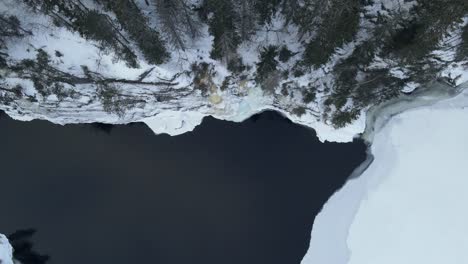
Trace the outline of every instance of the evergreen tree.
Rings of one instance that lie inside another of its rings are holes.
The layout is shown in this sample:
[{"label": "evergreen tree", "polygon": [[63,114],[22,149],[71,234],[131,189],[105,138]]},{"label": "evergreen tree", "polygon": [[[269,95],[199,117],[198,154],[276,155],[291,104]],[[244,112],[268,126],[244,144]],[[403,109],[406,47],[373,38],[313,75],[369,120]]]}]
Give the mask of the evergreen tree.
[{"label": "evergreen tree", "polygon": [[259,24],[264,25],[262,24],[267,24],[271,22],[271,18],[279,11],[281,5],[281,0],[253,0],[256,12],[258,15]]},{"label": "evergreen tree", "polygon": [[287,0],[283,1],[281,5],[282,5],[281,10],[286,19],[286,24],[288,24],[292,22],[298,22],[301,15],[301,12],[302,8],[300,0]]},{"label": "evergreen tree", "polygon": [[89,9],[79,1],[75,0],[22,0],[28,5],[50,16],[58,26],[63,26],[78,32],[85,38],[98,41],[103,49],[112,49],[118,58],[126,61],[129,67],[138,67],[137,58],[133,51],[130,49],[128,41],[122,35],[111,19],[106,15],[102,14],[96,10]]},{"label": "evergreen tree", "polygon": [[187,35],[194,39],[200,35],[200,28],[201,24],[196,19],[191,8],[186,0],[154,0],[157,12],[163,27],[173,45],[180,49],[185,50],[185,44],[184,37]]},{"label": "evergreen tree", "polygon": [[7,38],[16,37],[21,37],[25,35],[26,34],[30,35],[32,33],[23,29],[20,24],[20,22],[16,16],[6,16],[2,14],[0,14],[0,49],[6,48],[5,47],[4,41],[5,42]]},{"label": "evergreen tree", "polygon": [[240,40],[243,41],[249,40],[251,35],[255,33],[256,24],[258,17],[255,10],[254,1],[248,0],[236,0],[237,9],[238,15],[237,23]]},{"label": "evergreen tree", "polygon": [[262,88],[269,90],[273,89],[277,86],[278,82],[277,77],[278,79],[278,64],[277,57],[279,54],[277,46],[270,45],[270,46],[264,48],[260,53],[260,61],[257,63],[256,82],[262,85]]},{"label": "evergreen tree", "polygon": [[391,53],[398,59],[406,63],[415,63],[424,59],[436,48],[439,43],[449,30],[454,28],[456,25],[461,23],[463,18],[468,14],[468,2],[463,0],[417,0],[418,4],[414,7],[412,11],[414,19],[399,27],[399,30],[397,31],[386,40],[386,51]]},{"label": "evergreen tree", "polygon": [[[318,67],[326,63],[335,50],[347,42],[351,41],[357,32],[360,18],[359,14],[360,10],[360,0],[330,0],[330,6],[320,19],[311,23],[316,23],[316,35],[307,45],[304,54],[303,63],[308,66]],[[316,6],[315,8],[320,8]]]},{"label": "evergreen tree", "polygon": [[468,59],[468,25],[467,25],[463,28],[461,38],[462,38],[461,43],[457,50],[457,59],[460,60],[464,60]]},{"label": "evergreen tree", "polygon": [[165,44],[157,31],[149,26],[147,21],[136,4],[135,4],[133,0],[95,0],[102,4],[115,13],[118,20],[122,26],[129,34],[132,38],[137,43],[145,58],[149,63],[160,64],[164,62],[169,56],[168,52],[166,51]]},{"label": "evergreen tree", "polygon": [[230,64],[238,60],[237,48],[240,43],[240,38],[237,32],[236,23],[236,16],[233,2],[230,0],[205,0],[203,7],[209,13],[211,13],[211,17],[208,22],[210,29],[210,33],[214,38],[213,48],[210,56],[214,59],[221,59],[225,64]]}]

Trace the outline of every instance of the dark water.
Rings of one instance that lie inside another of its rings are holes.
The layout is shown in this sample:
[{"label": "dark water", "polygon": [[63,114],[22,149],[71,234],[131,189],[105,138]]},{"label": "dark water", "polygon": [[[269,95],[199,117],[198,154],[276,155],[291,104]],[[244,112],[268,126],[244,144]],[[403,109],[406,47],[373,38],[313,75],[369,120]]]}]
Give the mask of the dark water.
[{"label": "dark water", "polygon": [[0,119],[0,232],[8,234],[20,229],[33,228],[38,231],[33,240],[35,248],[39,253],[51,255],[50,264],[80,264],[87,263],[110,264],[146,263],[171,264],[299,264],[307,249],[314,217],[333,192],[344,184],[347,177],[366,157],[364,143],[359,141],[349,144],[320,143],[311,130],[295,125],[275,113],[267,112],[241,123],[231,123],[208,118],[192,133],[174,137],[164,135],[156,136],[145,125],[113,126],[70,125],[63,127],[42,121],[16,122],[4,115]]}]

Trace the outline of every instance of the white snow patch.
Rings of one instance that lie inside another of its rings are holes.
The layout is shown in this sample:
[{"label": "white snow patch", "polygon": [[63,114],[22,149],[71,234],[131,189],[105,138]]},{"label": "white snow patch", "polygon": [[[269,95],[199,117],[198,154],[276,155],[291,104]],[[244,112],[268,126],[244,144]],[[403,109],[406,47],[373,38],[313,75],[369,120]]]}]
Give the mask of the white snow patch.
[{"label": "white snow patch", "polygon": [[420,85],[418,83],[412,82],[410,82],[406,84],[402,90],[403,93],[410,93],[416,90]]},{"label": "white snow patch", "polygon": [[[468,139],[466,135],[468,131],[468,91],[455,97],[432,105],[409,110],[391,119],[383,129],[376,133],[371,150],[376,159],[360,177],[351,180],[327,202],[322,211],[315,219],[310,247],[301,264],[325,263],[330,264],[380,264],[395,263],[406,264],[423,263],[427,264],[438,263],[468,263],[468,224],[468,216],[466,208],[468,180],[466,172],[468,168]],[[361,174],[358,168],[355,175]]]},{"label": "white snow patch", "polygon": [[468,82],[468,62],[462,62],[460,63],[453,63],[446,68],[442,73],[441,76],[448,78],[450,80],[452,80],[454,85],[459,85],[463,83]]},{"label": "white snow patch", "polygon": [[201,124],[203,119],[205,115],[198,112],[190,112],[170,111],[166,111],[159,114],[154,117],[146,118],[141,121],[145,123],[157,134],[168,134],[172,136],[179,135],[193,130],[197,126]]},{"label": "white snow patch", "polygon": [[[368,196],[361,204],[349,231],[348,243],[351,253],[349,263],[427,263],[468,263],[468,239],[465,235],[468,231],[468,216],[466,209],[468,178],[466,177],[468,153],[468,140],[465,135],[468,131],[468,123],[462,121],[468,119],[468,109],[443,109],[435,110],[427,108],[406,113],[393,120],[378,138],[380,151],[376,152],[376,166],[386,163],[390,170],[378,169],[379,185],[368,187]],[[395,151],[394,159],[390,161],[378,154],[383,148]]]},{"label": "white snow patch", "polygon": [[5,264],[14,264],[13,259],[13,249],[8,240],[6,236],[2,234],[0,234],[0,263]]}]

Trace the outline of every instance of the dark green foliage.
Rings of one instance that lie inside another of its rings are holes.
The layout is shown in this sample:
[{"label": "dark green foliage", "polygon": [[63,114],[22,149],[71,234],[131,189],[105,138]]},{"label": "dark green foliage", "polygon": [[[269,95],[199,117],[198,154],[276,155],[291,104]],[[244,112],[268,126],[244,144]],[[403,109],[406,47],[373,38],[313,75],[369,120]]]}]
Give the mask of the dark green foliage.
[{"label": "dark green foliage", "polygon": [[293,69],[293,76],[297,78],[298,77],[300,77],[304,75],[305,74],[304,70],[300,65],[296,65]]},{"label": "dark green foliage", "polygon": [[282,47],[279,52],[279,60],[284,63],[288,62],[293,55],[294,57],[294,54],[286,47],[288,46],[282,46]]},{"label": "dark green foliage", "polygon": [[[354,120],[363,109],[398,96],[406,83],[413,82],[423,85],[437,78],[442,68],[450,64],[434,55],[433,50],[453,48],[448,44],[440,43],[445,38],[451,43],[457,43],[456,36],[448,36],[447,32],[458,27],[468,12],[468,0],[414,0],[418,3],[409,11],[405,8],[387,8],[385,3],[381,6],[384,12],[368,12],[366,6],[376,2],[371,0],[203,0],[194,2],[190,0],[154,0],[160,29],[151,28],[143,13],[136,4],[136,0],[90,0],[90,2],[77,0],[22,0],[39,11],[44,12],[53,18],[57,24],[79,32],[82,36],[99,42],[101,47],[110,48],[131,67],[138,67],[138,58],[130,47],[134,44],[139,47],[147,61],[151,63],[163,63],[169,56],[158,32],[163,32],[172,46],[185,51],[187,37],[196,38],[200,20],[208,25],[210,35],[213,39],[211,58],[221,61],[231,72],[220,88],[224,90],[236,86],[240,81],[240,76],[252,77],[248,67],[253,65],[244,65],[236,50],[242,42],[257,48],[257,39],[252,38],[256,30],[279,31],[279,39],[288,28],[287,24],[294,23],[299,29],[299,39],[304,51],[302,59],[290,68],[285,67],[295,54],[285,46],[268,46],[261,50],[254,77],[258,85],[267,91],[272,91],[281,83],[283,96],[302,97],[301,106],[292,110],[299,116],[305,113],[307,104],[317,101],[315,83],[306,87],[298,87],[297,80],[290,80],[291,76],[302,77],[312,69],[322,67],[325,74],[335,77],[333,81],[309,80],[319,82],[321,96],[325,98],[326,118],[337,127],[341,127]],[[60,98],[67,96],[67,84],[73,85],[76,80],[53,67],[48,54],[39,49],[36,60],[24,60],[16,64],[7,60],[4,50],[0,50],[0,67],[8,67],[32,80],[37,90],[44,96],[55,94]],[[86,69],[85,74],[88,81],[98,85],[99,95],[106,111],[123,115],[127,106],[139,103],[121,93],[118,86],[113,85]],[[215,66],[207,63],[194,63],[191,72],[195,89],[206,95],[218,89],[213,81]],[[18,19],[0,16],[0,49],[5,37],[29,34],[19,24]],[[361,22],[364,27],[360,29],[369,34],[369,38],[359,38],[354,50],[347,50],[345,56],[337,56],[340,60],[329,63],[338,49],[355,39]],[[456,47],[456,63],[468,58],[468,26],[464,26],[461,44]],[[285,16],[285,28],[271,28],[272,18],[279,13]],[[393,76],[388,68],[403,68],[407,77],[400,79]],[[195,10],[200,14],[199,19],[192,14]],[[114,12],[116,19],[105,14]],[[89,9],[97,3],[97,10]],[[19,95],[21,90],[13,91]],[[57,57],[63,56],[56,52]]]},{"label": "dark green foliage", "polygon": [[243,72],[246,68],[246,67],[243,63],[241,58],[239,57],[235,57],[237,58],[234,58],[229,61],[227,66],[228,70],[229,70],[234,73],[239,73]]},{"label": "dark green foliage", "polygon": [[[7,54],[5,53],[1,53],[0,51],[0,69],[3,68],[7,67],[7,59],[6,61]],[[0,80],[2,77],[2,75],[0,75]]]},{"label": "dark green foliage", "polygon": [[38,50],[37,51],[36,60],[40,67],[47,67],[50,61],[50,57],[44,50],[40,49]]},{"label": "dark green foliage", "polygon": [[331,7],[323,15],[322,20],[318,25],[316,32],[316,37],[307,44],[303,59],[303,63],[308,66],[312,66],[317,68],[326,63],[335,50],[353,39],[358,29],[359,22],[360,18],[359,14],[360,10],[360,0],[333,0],[331,3]]},{"label": "dark green foliage", "polygon": [[220,88],[223,92],[224,91],[228,89],[232,78],[231,76],[227,76],[223,81],[223,82]]},{"label": "dark green foliage", "polygon": [[16,16],[5,16],[2,14],[0,14],[0,69],[7,66],[7,60],[8,54],[6,50],[4,52],[1,50],[6,49],[5,41],[8,40],[6,39],[23,37],[25,34],[30,35],[31,32],[24,30],[21,26],[20,22]]},{"label": "dark green foliage", "polygon": [[15,85],[12,89],[12,90],[16,97],[20,98],[23,94],[23,87],[20,85],[19,84]]},{"label": "dark green foliage", "polygon": [[82,35],[88,38],[104,43],[112,43],[113,46],[116,45],[116,41],[114,29],[106,16],[102,14],[95,10],[92,10],[88,12],[77,18],[74,24]]},{"label": "dark green foliage", "polygon": [[23,61],[25,67],[31,67],[32,73],[31,79],[37,91],[44,97],[53,93],[48,88],[53,86],[53,81],[48,78],[44,78],[43,75],[46,75],[47,70],[49,66],[50,58],[48,54],[44,50],[40,49],[37,50],[36,61],[27,60]]},{"label": "dark green foliage", "polygon": [[454,28],[455,25],[462,22],[462,18],[468,14],[468,2],[464,0],[418,0],[418,3],[412,11],[415,15],[411,21],[401,21],[399,29],[388,38],[384,39],[386,46],[385,52],[390,52],[399,60],[406,63],[416,63],[428,57],[433,50],[437,47],[440,41],[450,29]]},{"label": "dark green foliage", "polygon": [[316,97],[316,93],[315,89],[306,89],[302,91],[303,99],[304,103],[307,104],[311,103],[311,102],[315,101]]},{"label": "dark green foliage", "polygon": [[236,16],[234,10],[234,6],[231,0],[204,0],[203,9],[207,12],[212,14],[212,18],[208,21],[210,34],[214,37],[213,48],[211,54],[211,58],[221,60],[227,64],[230,64],[232,60],[237,60],[237,48],[240,43],[240,37],[237,32],[236,24]]},{"label": "dark green foliage", "polygon": [[124,111],[117,103],[119,99],[118,91],[114,86],[104,85],[99,85],[98,94],[99,97],[103,105],[104,111],[108,112],[109,113],[116,113],[120,115],[123,114]]},{"label": "dark green foliage", "polygon": [[302,0],[284,0],[281,5],[281,11],[284,16],[285,16],[286,20],[286,24],[293,22],[297,22],[299,21],[299,17],[305,13],[301,12],[304,8],[301,5]]},{"label": "dark green foliage", "polygon": [[398,78],[394,77],[390,74],[388,69],[377,70],[369,71],[365,72],[365,79],[359,82],[354,88],[353,94],[352,96],[355,107],[360,108],[364,108],[371,105],[378,104],[398,96],[406,81]]},{"label": "dark green foliage", "polygon": [[91,10],[80,4],[78,2],[65,0],[22,0],[29,5],[39,9],[53,18],[58,26],[64,26],[76,31],[85,38],[94,40],[100,43],[103,49],[112,49],[118,58],[126,61],[127,65],[134,68],[138,67],[137,58],[133,51],[129,48],[129,44],[125,38],[123,38],[118,29],[113,24],[112,20],[106,15],[100,13],[96,10]]},{"label": "dark green foliage", "polygon": [[[95,10],[90,10],[79,1],[57,0],[22,0],[29,5],[40,9],[51,16],[56,22],[56,24],[66,26],[79,32],[85,37],[99,41],[103,47],[110,47],[116,52],[118,57],[124,59],[132,67],[137,67],[136,55],[130,50],[128,40],[121,34],[118,28],[108,16]],[[158,64],[163,62],[168,56],[163,42],[160,38],[158,32],[150,28],[145,18],[136,5],[132,0],[96,0],[96,2],[101,3],[114,12],[119,22],[132,38],[137,43],[148,62]]]},{"label": "dark green foliage", "polygon": [[241,41],[249,40],[251,35],[255,33],[256,28],[259,16],[255,9],[255,1],[249,0],[235,0],[234,3],[238,5],[236,5],[238,12],[236,24],[237,24],[237,28]]},{"label": "dark green foliage", "polygon": [[334,114],[332,118],[332,122],[335,127],[336,128],[340,128],[344,127],[350,123],[358,118],[360,114],[360,111],[356,109],[353,110],[339,111]]},{"label": "dark green foliage", "polygon": [[162,64],[169,56],[169,55],[159,34],[155,29],[150,28],[145,18],[133,0],[97,0],[101,3],[114,12],[119,22],[137,44],[148,62],[155,64]]},{"label": "dark green foliage", "polygon": [[406,25],[395,33],[387,44],[391,50],[397,51],[401,50],[406,47],[413,45],[414,45],[419,41],[416,37],[424,27],[420,24],[416,23],[411,23],[407,25]]},{"label": "dark green foliage", "polygon": [[6,36],[7,37],[18,37],[23,36],[23,34],[27,31],[23,31],[25,30],[21,28],[20,22],[16,16],[5,16],[2,14],[0,14],[0,46]]},{"label": "dark green foliage", "polygon": [[462,38],[461,43],[457,50],[457,59],[460,60],[464,60],[468,59],[468,25],[466,25],[463,29],[461,37]]},{"label": "dark green foliage", "polygon": [[165,30],[166,34],[173,45],[180,49],[185,50],[185,44],[184,37],[189,36],[193,39],[200,35],[200,27],[201,25],[193,13],[187,0],[154,0],[158,16],[162,26]]},{"label": "dark green foliage", "polygon": [[305,65],[312,66],[316,67],[317,68],[326,63],[331,55],[332,55],[335,49],[335,47],[336,46],[323,44],[322,41],[318,39],[315,39],[308,43],[308,44],[304,53],[303,61]]},{"label": "dark green foliage", "polygon": [[286,97],[289,96],[289,87],[288,83],[283,83],[282,85],[281,94]]},{"label": "dark green foliage", "polygon": [[61,100],[71,95],[71,91],[65,88],[65,84],[72,84],[79,83],[80,79],[79,78],[54,68],[51,64],[50,54],[41,49],[37,49],[36,60],[25,59],[8,67],[10,70],[15,72],[19,77],[31,80],[38,93],[44,97],[55,94],[59,100]]},{"label": "dark green foliage", "polygon": [[257,64],[256,80],[259,84],[260,83],[264,82],[271,74],[277,70],[278,62],[276,58],[278,55],[278,47],[274,46],[270,46],[263,48],[263,49],[260,53],[260,60]]},{"label": "dark green foliage", "polygon": [[[396,97],[400,94],[401,89],[410,81],[421,84],[428,83],[436,78],[443,65],[430,59],[432,51],[437,48],[439,42],[450,29],[460,22],[460,18],[468,13],[466,1],[420,0],[418,5],[412,11],[413,15],[409,18],[401,14],[394,14],[390,17],[380,17],[374,31],[374,38],[358,46],[352,55],[335,66],[336,82],[324,105],[333,106],[335,110],[331,115],[331,122],[338,127],[343,126],[357,118],[360,110]],[[409,69],[408,78],[400,79],[391,75],[388,69],[367,69],[376,54],[382,57],[390,56]],[[326,51],[327,46],[322,45],[316,38],[307,48],[305,57],[311,56],[311,61],[316,67],[325,62],[327,57],[317,52],[322,48]],[[352,108],[345,107],[348,101],[352,101]]]},{"label": "dark green foliage", "polygon": [[283,2],[280,0],[254,0],[254,5],[256,12],[258,15],[259,24],[261,25],[270,23],[271,21],[272,16],[279,10],[281,2]]},{"label": "dark green foliage", "polygon": [[293,115],[294,113],[295,115],[300,117],[306,113],[306,108],[302,106],[298,106],[300,107],[295,107],[292,111]]},{"label": "dark green foliage", "polygon": [[[146,102],[131,97],[125,96],[119,93],[119,89],[114,85],[106,83],[98,83],[97,86],[98,96],[101,101],[105,112],[117,114],[120,118],[124,116],[127,110],[135,107],[140,104],[144,104]],[[139,106],[142,107],[143,105]]]},{"label": "dark green foliage", "polygon": [[278,85],[282,78],[281,73],[278,69],[278,63],[277,59],[278,53],[278,47],[271,45],[264,48],[260,53],[260,60],[257,64],[257,70],[255,78],[256,82],[261,85],[263,89],[272,92]]},{"label": "dark green foliage", "polygon": [[[335,66],[334,71],[336,74],[336,81],[331,94],[326,100],[325,105],[329,106],[333,105],[336,110],[331,115],[331,120],[334,125],[338,127],[346,125],[346,122],[350,122],[359,116],[359,111],[371,105],[374,105],[399,95],[405,81],[394,77],[390,74],[388,69],[368,69],[367,67],[374,57],[376,52],[375,47],[371,41],[367,41],[356,47],[352,55]],[[352,109],[344,109],[350,99],[353,104]]]}]

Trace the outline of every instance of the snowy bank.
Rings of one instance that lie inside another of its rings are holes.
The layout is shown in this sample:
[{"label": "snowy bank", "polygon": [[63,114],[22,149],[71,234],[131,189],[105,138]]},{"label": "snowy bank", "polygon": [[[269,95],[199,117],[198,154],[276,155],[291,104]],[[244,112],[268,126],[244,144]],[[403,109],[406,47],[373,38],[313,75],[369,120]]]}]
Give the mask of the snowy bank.
[{"label": "snowy bank", "polygon": [[[217,51],[220,36],[215,36],[212,21],[214,14],[210,8],[203,11],[208,18],[200,20],[199,12],[208,7],[200,4],[207,1],[188,0],[183,13],[196,25],[198,33],[191,37],[182,32],[177,45],[170,41],[166,24],[161,21],[171,17],[160,14],[165,9],[146,1],[124,1],[133,7],[122,16],[116,5],[104,5],[102,0],[76,1],[31,1],[1,0],[0,5],[0,19],[6,35],[0,37],[0,109],[15,119],[25,121],[40,119],[60,124],[94,123],[123,124],[143,121],[157,133],[176,135],[193,130],[207,116],[238,122],[265,110],[276,110],[296,123],[315,129],[321,141],[349,142],[364,131],[367,109],[393,98],[417,92],[429,82],[438,80],[454,87],[468,80],[467,63],[460,47],[464,47],[464,29],[468,22],[467,14],[453,15],[452,25],[438,30],[445,33],[438,37],[429,34],[430,39],[437,39],[437,45],[427,45],[424,58],[411,63],[386,50],[390,37],[381,37],[382,31],[403,30],[415,23],[393,29],[392,25],[401,19],[412,21],[417,18],[417,1],[389,0],[363,1],[360,8],[345,8],[353,11],[355,24],[343,41],[336,42],[335,36],[343,33],[331,34],[329,42],[333,44],[329,51],[308,52],[322,28],[313,29],[287,17],[295,12],[280,9],[301,1],[285,1],[278,10],[269,15],[268,23],[257,23],[253,10],[246,13],[253,18],[252,27],[244,40],[222,52]],[[243,21],[248,0],[231,9],[235,23]],[[160,43],[170,57],[155,59],[163,53],[145,55],[148,51],[158,49]],[[161,33],[161,41],[146,38],[154,34],[141,34],[143,27],[147,32]],[[103,23],[97,33],[92,18]],[[152,48],[140,47],[143,42],[155,44]],[[305,16],[315,8],[303,6]],[[313,54],[324,52],[324,58],[314,58]],[[330,16],[324,8],[323,18]],[[222,34],[224,38],[236,34]],[[177,3],[185,1],[169,1],[166,3]],[[93,23],[82,23],[83,19]],[[300,9],[291,5],[292,10]]]},{"label": "snowy bank", "polygon": [[[381,113],[380,117],[388,120],[375,123],[384,125],[373,134],[371,151],[374,160],[366,170],[365,165],[356,171],[354,176],[359,175],[365,169],[361,176],[351,180],[329,200],[315,220],[310,247],[302,262],[304,264],[326,263],[337,264],[437,263],[468,263],[468,239],[466,235],[468,231],[468,216],[466,208],[468,180],[466,176],[468,155],[468,92],[465,91],[454,98],[409,110],[396,115]],[[394,108],[387,112],[396,113]]]},{"label": "snowy bank", "polygon": [[3,264],[13,264],[13,250],[7,238],[2,234],[0,234],[0,263]]}]

